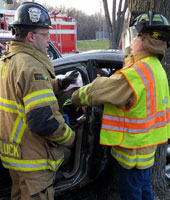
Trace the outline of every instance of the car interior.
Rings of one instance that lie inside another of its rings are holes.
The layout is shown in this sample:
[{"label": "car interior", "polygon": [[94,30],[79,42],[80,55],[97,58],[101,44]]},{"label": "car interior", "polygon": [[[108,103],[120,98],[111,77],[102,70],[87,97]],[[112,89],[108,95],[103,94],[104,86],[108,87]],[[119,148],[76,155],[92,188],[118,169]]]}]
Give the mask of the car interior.
[{"label": "car interior", "polygon": [[[67,162],[67,167],[62,168],[62,165],[61,167],[56,175],[55,186],[57,191],[60,192],[71,187],[71,188],[79,182],[88,174],[88,178],[86,180],[88,183],[98,177],[101,172],[101,159],[98,157],[104,157],[103,155],[108,153],[108,149],[99,145],[99,136],[101,123],[101,119],[103,107],[104,106],[86,107],[86,110],[85,114],[81,108],[76,108],[72,105],[67,107],[68,106],[63,106],[66,101],[71,98],[73,92],[80,87],[89,83],[88,76],[85,74],[88,73],[92,74],[92,72],[88,72],[86,64],[79,63],[77,64],[73,64],[69,66],[63,66],[55,71],[57,78],[61,79],[67,76],[75,70],[79,73],[76,83],[71,85],[63,91],[61,95],[58,98],[58,103],[60,108],[60,112],[64,115],[66,115],[70,126],[76,133],[76,139],[74,147],[70,149],[72,158],[68,164]],[[105,76],[109,76],[116,70],[109,66],[109,68],[103,67],[104,65],[97,65],[103,68],[95,68],[94,73],[94,77]],[[93,171],[93,173],[89,173],[88,171]],[[87,71],[83,71],[84,67]],[[95,168],[95,174],[94,170]]]}]

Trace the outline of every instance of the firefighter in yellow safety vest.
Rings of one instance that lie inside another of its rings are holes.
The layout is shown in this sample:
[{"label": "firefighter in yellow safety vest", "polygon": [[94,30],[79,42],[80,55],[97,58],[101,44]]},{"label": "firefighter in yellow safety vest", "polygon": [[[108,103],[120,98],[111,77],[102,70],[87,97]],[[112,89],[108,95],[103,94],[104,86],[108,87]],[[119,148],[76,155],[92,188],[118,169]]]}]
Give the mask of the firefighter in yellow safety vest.
[{"label": "firefighter in yellow safety vest", "polygon": [[73,93],[72,98],[72,103],[77,106],[91,106],[104,104],[104,108],[100,136],[100,144],[111,146],[111,155],[118,161],[119,183],[120,194],[121,200],[153,200],[153,194],[150,182],[150,169],[153,165],[155,152],[158,144],[165,143],[170,136],[170,103],[168,82],[166,74],[160,62],[165,53],[170,40],[170,26],[166,18],[159,13],[149,12],[141,14],[133,21],[128,29],[124,31],[122,42],[125,50],[130,49],[130,53],[125,60],[125,67],[118,71],[110,77],[98,77],[91,83],[82,87]]},{"label": "firefighter in yellow safety vest", "polygon": [[46,9],[39,4],[31,2],[25,2],[16,10],[15,20],[11,23],[13,34],[15,34],[15,40],[10,43],[9,50],[2,57],[0,61],[0,118],[1,122],[0,139],[0,155],[1,161],[4,167],[9,169],[13,184],[11,195],[12,200],[46,199],[50,200],[54,199],[54,191],[52,186],[56,172],[64,160],[64,146],[68,146],[72,144],[76,135],[67,124],[59,111],[58,101],[56,97],[60,91],[69,86],[69,84],[74,83],[77,75],[74,73],[62,80],[55,79],[54,69],[47,55],[47,51],[50,43],[49,30],[51,26],[50,18]]}]

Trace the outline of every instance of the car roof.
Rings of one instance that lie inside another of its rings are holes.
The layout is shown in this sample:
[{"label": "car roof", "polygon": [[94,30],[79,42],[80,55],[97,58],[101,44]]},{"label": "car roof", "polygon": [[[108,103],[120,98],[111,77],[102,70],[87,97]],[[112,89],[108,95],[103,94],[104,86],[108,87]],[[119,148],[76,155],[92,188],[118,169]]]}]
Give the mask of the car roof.
[{"label": "car roof", "polygon": [[52,61],[53,66],[57,67],[58,66],[70,64],[77,63],[87,62],[91,60],[95,60],[96,62],[103,63],[109,63],[107,62],[113,63],[122,64],[123,62],[124,57],[122,51],[116,50],[91,50],[93,51],[88,51],[81,53],[67,56],[62,58],[56,59]]}]

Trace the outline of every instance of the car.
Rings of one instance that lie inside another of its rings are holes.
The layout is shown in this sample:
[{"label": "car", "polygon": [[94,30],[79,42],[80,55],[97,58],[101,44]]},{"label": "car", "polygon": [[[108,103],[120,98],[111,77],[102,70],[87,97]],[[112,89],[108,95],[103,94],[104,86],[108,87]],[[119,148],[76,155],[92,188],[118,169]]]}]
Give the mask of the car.
[{"label": "car", "polygon": [[[14,35],[12,35],[11,31],[1,30],[0,31],[0,43],[3,44],[6,48],[5,50],[3,47],[2,52],[3,53],[4,53],[8,47],[8,43],[13,40],[14,40]],[[55,46],[52,42],[49,44],[49,48],[47,52],[47,55],[50,59],[51,60],[57,59],[62,57],[61,53],[60,52]]]},{"label": "car", "polygon": [[51,59],[49,60],[59,59],[57,58],[62,58],[62,54],[60,52],[52,42],[49,44],[48,52],[47,50],[47,56]]},{"label": "car", "polygon": [[[55,183],[54,181],[55,195],[57,197],[66,194],[70,191],[75,190],[81,186],[86,185],[92,182],[102,175],[107,168],[108,164],[109,148],[104,146],[99,145],[99,134],[100,130],[101,118],[102,106],[98,106],[94,107],[89,107],[85,116],[81,110],[81,109],[72,114],[72,118],[71,127],[75,130],[77,135],[75,145],[71,151],[73,158],[66,168],[61,168],[56,174]],[[103,76],[108,76],[118,70],[122,68],[123,60],[123,56],[122,52],[118,51],[90,51],[92,52],[81,53],[53,60],[52,61],[53,66],[55,71],[56,77],[60,77],[65,76],[75,70],[79,72],[79,85],[72,85],[72,88],[66,89],[63,93],[58,99],[59,104],[60,108],[60,112],[64,115],[64,110],[63,105],[66,100],[70,98],[73,91],[82,85],[88,84],[94,80],[97,76],[97,74]],[[9,174],[7,169],[3,168],[1,164],[0,169],[0,200],[9,199],[11,186],[11,182]]]},{"label": "car", "polygon": [[[76,198],[76,194],[81,191],[82,188],[94,189],[91,184],[98,182],[109,172],[111,156],[110,155],[110,147],[99,145],[99,136],[101,124],[101,119],[103,108],[103,106],[86,107],[86,114],[80,109],[73,112],[70,109],[71,115],[65,112],[64,104],[71,96],[76,89],[93,81],[98,76],[110,76],[118,70],[122,68],[123,64],[123,53],[118,50],[100,50],[98,51],[89,51],[53,60],[52,63],[54,67],[56,78],[62,78],[76,70],[79,74],[77,84],[73,84],[66,89],[58,99],[60,110],[67,122],[76,132],[76,139],[74,148],[71,149],[72,158],[69,162],[67,166],[62,168],[62,166],[56,174],[54,183],[55,195],[56,198],[69,199],[94,199],[96,198],[89,198],[87,193],[85,198],[81,195]],[[6,200],[10,198],[11,183],[9,174],[7,169],[3,168],[0,164],[0,200]],[[113,178],[110,174],[106,177],[113,182]],[[106,182],[102,186],[102,190],[104,190],[105,185],[109,187]],[[166,172],[169,174],[170,168],[168,168]],[[74,198],[68,196],[73,193]],[[170,162],[170,158],[167,162],[167,167]]]}]

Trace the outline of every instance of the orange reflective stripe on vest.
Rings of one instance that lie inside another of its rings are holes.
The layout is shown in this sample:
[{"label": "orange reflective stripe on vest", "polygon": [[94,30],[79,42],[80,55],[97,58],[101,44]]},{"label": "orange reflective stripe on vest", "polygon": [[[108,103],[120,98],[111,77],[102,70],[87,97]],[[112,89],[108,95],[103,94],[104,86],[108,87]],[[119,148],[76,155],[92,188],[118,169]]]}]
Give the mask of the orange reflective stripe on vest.
[{"label": "orange reflective stripe on vest", "polygon": [[[132,66],[137,72],[142,80],[144,85],[145,85],[146,90],[147,104],[147,115],[150,115],[156,112],[156,86],[153,72],[149,65],[143,62],[141,62],[137,64],[139,65],[137,66]],[[142,67],[143,64],[146,67]]]},{"label": "orange reflective stripe on vest", "polygon": [[165,71],[163,69],[159,61],[156,57],[148,57],[128,68],[123,69],[119,71],[125,76],[125,77],[134,91],[136,98],[133,106],[128,110],[124,108],[119,108],[113,105],[109,104],[104,105],[104,109],[102,122],[102,126],[100,136],[100,142],[101,144],[113,146],[116,145],[127,148],[140,148],[161,143],[166,142],[170,135],[170,108],[169,91],[168,82]]},{"label": "orange reflective stripe on vest", "polygon": [[[166,126],[167,123],[170,123],[170,109],[166,109],[168,110],[164,111],[143,119],[132,118],[118,117],[111,115],[103,114],[102,129],[108,130],[123,131],[124,131],[131,134],[144,133],[145,133],[152,129],[164,126]],[[125,128],[126,127],[128,128]]]}]

